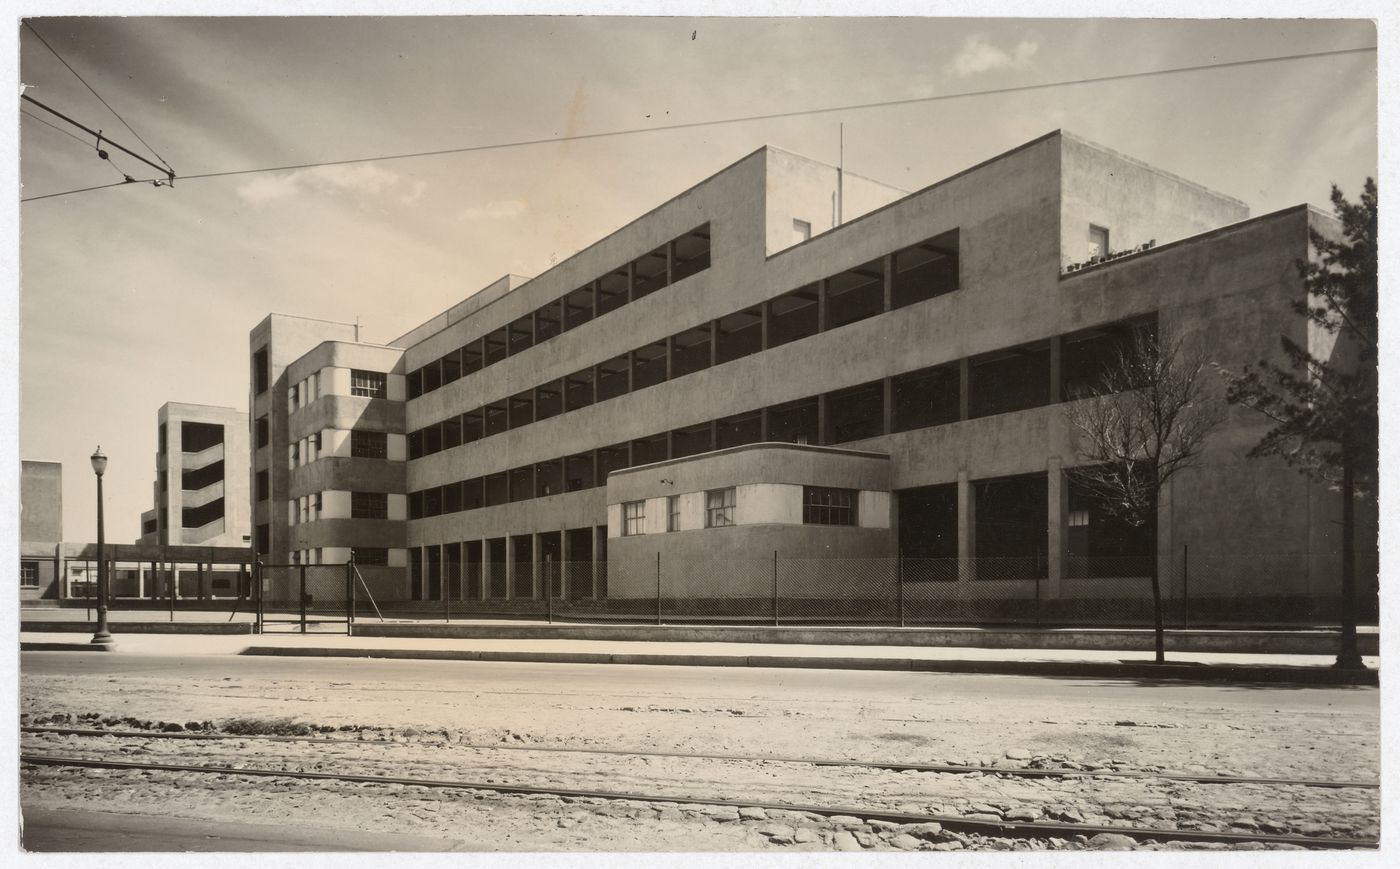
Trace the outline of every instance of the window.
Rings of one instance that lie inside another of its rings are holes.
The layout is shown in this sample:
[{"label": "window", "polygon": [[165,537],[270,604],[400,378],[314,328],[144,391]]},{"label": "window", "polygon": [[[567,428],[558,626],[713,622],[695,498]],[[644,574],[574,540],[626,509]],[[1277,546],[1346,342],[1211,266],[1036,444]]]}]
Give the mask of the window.
[{"label": "window", "polygon": [[192,508],[183,508],[182,513],[182,528],[200,528],[224,517],[224,499],[220,497],[200,506]]},{"label": "window", "polygon": [[491,365],[507,357],[508,337],[508,328],[504,326],[484,336],[484,356],[483,367]]},{"label": "window", "polygon": [[422,376],[423,380],[422,387],[425,393],[433,391],[439,388],[442,384],[441,373],[441,359],[437,359],[422,367]]},{"label": "window", "polygon": [[563,404],[563,395],[560,380],[554,380],[546,383],[535,388],[535,420],[540,421],[555,416],[561,412]]},{"label": "window", "polygon": [[882,258],[837,275],[827,281],[827,313],[825,329],[834,329],[881,313],[884,308],[884,262]]},{"label": "window", "polygon": [[220,460],[198,469],[181,471],[181,489],[187,491],[199,491],[224,480],[224,462]]},{"label": "window", "polygon": [[561,333],[561,303],[557,301],[540,308],[535,313],[535,343],[540,343]]},{"label": "window", "polygon": [[1048,529],[1048,475],[1044,472],[973,482],[974,539],[977,562],[977,578],[985,580],[1043,578],[1047,575]]},{"label": "window", "polygon": [[[264,416],[258,418],[255,422],[255,446],[259,448],[268,446],[270,439],[268,417]],[[164,452],[163,443],[162,445],[162,452]]]},{"label": "window", "polygon": [[594,380],[593,369],[590,367],[566,377],[564,381],[565,411],[573,411],[590,405],[594,402],[593,384]]},{"label": "window", "polygon": [[1135,348],[1135,338],[1138,332],[1150,337],[1156,331],[1155,314],[1141,320],[1116,322],[1063,336],[1062,345],[1060,395],[1062,400],[1073,400],[1101,393],[1105,386],[1103,379],[1105,375],[1120,368],[1120,360],[1123,353],[1131,354]]},{"label": "window", "polygon": [[267,391],[269,387],[269,358],[267,348],[262,348],[255,352],[253,360],[255,393],[259,395]]},{"label": "window", "polygon": [[815,444],[819,442],[818,423],[819,419],[817,398],[813,397],[775,406],[769,408],[769,424],[768,441],[802,444]]},{"label": "window", "polygon": [[632,466],[638,466],[669,459],[668,450],[668,434],[663,432],[649,437],[637,439],[632,442]]},{"label": "window", "polygon": [[442,493],[442,511],[444,515],[462,511],[462,482],[452,482],[441,487]]},{"label": "window", "polygon": [[294,411],[298,408],[299,385],[292,385],[288,391],[288,404],[289,412]]},{"label": "window", "polygon": [[462,443],[469,443],[481,439],[483,435],[483,413],[480,408],[464,412],[461,417],[462,429]]},{"label": "window", "polygon": [[624,305],[629,301],[628,297],[630,280],[630,269],[626,265],[619,269],[599,279],[597,283],[596,310],[596,316],[601,316]]},{"label": "window", "polygon": [[313,520],[320,520],[322,512],[322,493],[318,492],[308,496],[310,518]]},{"label": "window", "polygon": [[167,425],[163,423],[158,428],[158,451],[161,455],[167,452]]},{"label": "window", "polygon": [[625,502],[622,506],[623,510],[623,527],[622,532],[623,536],[636,536],[644,533],[645,511],[645,500]]},{"label": "window", "polygon": [[809,486],[803,486],[803,523],[808,524],[853,526],[857,525],[857,490]]},{"label": "window", "polygon": [[717,426],[717,439],[716,448],[721,449],[759,442],[762,438],[762,411],[751,411],[747,413],[737,415],[719,420]]},{"label": "window", "polygon": [[507,400],[501,400],[485,406],[483,410],[484,414],[484,428],[485,436],[489,436],[503,432],[507,430]]},{"label": "window", "polygon": [[667,500],[667,532],[675,532],[680,530],[680,495],[670,495]]},{"label": "window", "polygon": [[445,385],[459,379],[462,375],[461,349],[451,351],[440,359],[443,385]]},{"label": "window", "polygon": [[387,458],[387,434],[382,432],[351,430],[351,456],[358,458],[383,459]]},{"label": "window", "polygon": [[667,246],[663,245],[635,260],[632,265],[633,276],[632,301],[640,299],[666,286],[669,282],[668,269]]},{"label": "window", "polygon": [[711,323],[706,323],[675,335],[671,340],[672,346],[671,377],[674,379],[709,367],[711,362]]},{"label": "window", "polygon": [[351,492],[351,518],[362,519],[387,519],[387,495],[383,493]]},{"label": "window", "polygon": [[586,286],[576,290],[565,296],[563,301],[564,321],[564,329],[569,330],[585,323],[592,319],[594,314],[594,288],[592,282]]},{"label": "window", "polygon": [[534,326],[532,314],[527,314],[508,325],[508,355],[514,355],[532,347],[534,343]]},{"label": "window", "polygon": [[256,475],[256,483],[255,488],[257,501],[265,501],[269,499],[270,495],[269,470],[259,470]]},{"label": "window", "polygon": [[1109,241],[1109,229],[1091,224],[1088,231],[1088,255],[1091,260],[1105,256],[1110,252]]},{"label": "window", "polygon": [[406,382],[407,398],[411,400],[421,396],[423,392],[423,386],[422,373],[421,369],[417,369],[407,375]]},{"label": "window", "polygon": [[534,397],[533,390],[526,390],[508,398],[508,425],[509,429],[515,429],[534,422]]},{"label": "window", "polygon": [[223,425],[185,421],[181,423],[182,453],[193,453],[200,452],[224,442],[224,432]]},{"label": "window", "polygon": [[594,487],[595,483],[593,473],[594,466],[592,453],[585,453],[570,456],[565,459],[565,491],[577,491]]},{"label": "window", "polygon": [[906,373],[893,377],[893,427],[895,431],[905,431],[958,421],[960,413],[960,376],[958,364],[950,364]]},{"label": "window", "polygon": [[708,268],[711,262],[711,238],[710,225],[707,223],[671,242],[671,255],[672,259],[671,280],[674,283]]},{"label": "window", "polygon": [[736,491],[734,487],[706,491],[706,528],[733,526]]},{"label": "window", "polygon": [[800,243],[811,239],[811,223],[800,219],[793,219],[793,244]]},{"label": "window", "polygon": [[270,525],[266,524],[261,524],[256,526],[256,550],[259,555],[267,555],[270,551]]},{"label": "window", "polygon": [[892,307],[898,308],[954,291],[959,288],[958,230],[954,230],[930,240],[895,253],[892,287]]},{"label": "window", "polygon": [[769,303],[769,324],[768,347],[772,348],[817,334],[819,323],[818,284],[811,284],[777,297]]},{"label": "window", "polygon": [[629,354],[622,354],[597,365],[596,392],[596,401],[599,402],[626,394],[630,390],[629,377],[630,365]]},{"label": "window", "polygon": [[762,350],[762,308],[756,307],[720,318],[717,325],[716,336],[715,363],[720,364],[744,357]]},{"label": "window", "polygon": [[987,354],[970,360],[969,385],[969,417],[976,418],[1048,405],[1050,399],[1050,353],[1048,341]]},{"label": "window", "polygon": [[358,565],[388,565],[388,548],[363,547],[352,547],[352,558]]},{"label": "window", "polygon": [[20,565],[20,586],[23,588],[38,588],[38,561],[22,561]]},{"label": "window", "polygon": [[[663,340],[645,346],[632,352],[632,371],[631,390],[635,391],[664,382],[667,378],[667,342]],[[706,365],[708,365],[708,340],[706,340],[705,351]]]},{"label": "window", "polygon": [[883,381],[876,381],[862,385],[826,394],[827,417],[826,443],[842,443],[877,436],[884,433]]},{"label": "window", "polygon": [[673,430],[671,437],[672,443],[671,458],[680,458],[714,450],[712,442],[712,424],[707,422],[684,428]]},{"label": "window", "polygon": [[386,397],[387,385],[387,374],[380,372],[375,372],[356,369],[352,369],[351,376],[351,395],[356,396],[378,398]]},{"label": "window", "polygon": [[564,463],[561,458],[536,464],[534,472],[535,497],[543,497],[563,492],[563,475]]},{"label": "window", "polygon": [[509,501],[516,502],[530,499],[535,497],[534,486],[534,465],[528,465],[513,469],[508,472],[509,484]]}]

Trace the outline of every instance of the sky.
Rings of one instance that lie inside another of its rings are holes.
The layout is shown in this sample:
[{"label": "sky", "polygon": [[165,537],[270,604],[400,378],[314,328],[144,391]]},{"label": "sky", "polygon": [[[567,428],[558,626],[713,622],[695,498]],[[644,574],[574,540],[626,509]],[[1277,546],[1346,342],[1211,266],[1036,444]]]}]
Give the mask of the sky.
[{"label": "sky", "polygon": [[[537,274],[766,143],[834,163],[843,123],[847,169],[913,191],[1059,127],[1245,201],[1256,216],[1307,201],[1325,208],[1333,181],[1354,197],[1377,166],[1377,55],[1365,52],[1155,77],[457,154],[125,186],[21,203],[19,213],[18,454],[64,464],[65,538],[95,539],[93,480],[87,458],[98,444],[111,459],[105,479],[107,540],[129,542],[139,536],[139,513],[151,506],[158,408],[168,400],[247,408],[249,331],[271,311],[361,324],[365,340],[387,342],[507,273]],[[141,154],[158,154],[179,176],[335,161],[879,102],[1377,45],[1370,21],[870,18],[167,18],[31,18],[33,27],[133,129],[134,135],[28,28],[18,28],[19,75],[25,93]],[[29,198],[154,174],[114,148],[103,162],[95,148],[28,115],[73,129],[29,104],[18,122],[20,196]]]}]

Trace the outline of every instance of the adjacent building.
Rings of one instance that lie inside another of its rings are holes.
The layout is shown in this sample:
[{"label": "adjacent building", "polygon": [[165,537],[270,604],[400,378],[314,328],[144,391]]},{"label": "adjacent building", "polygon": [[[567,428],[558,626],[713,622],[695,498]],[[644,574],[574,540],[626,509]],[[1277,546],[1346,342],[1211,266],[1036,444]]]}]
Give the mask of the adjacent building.
[{"label": "adjacent building", "polygon": [[225,407],[169,402],[158,410],[158,445],[152,509],[142,513],[140,543],[166,546],[195,545],[222,547],[246,547],[251,545],[249,481],[248,414]]},{"label": "adjacent building", "polygon": [[[760,149],[531,280],[508,276],[384,347],[359,341],[357,326],[272,315],[250,333],[254,542],[266,563],[339,563],[351,554],[373,570],[381,597],[534,600],[546,594],[622,600],[655,594],[653,562],[698,564],[689,595],[744,596],[770,574],[752,566],[779,556],[816,562],[794,581],[819,576],[823,594],[843,581],[836,560],[916,562],[898,581],[950,584],[972,595],[1094,596],[1105,577],[1146,574],[1154,558],[1174,584],[1182,551],[1237,560],[1191,589],[1223,598],[1285,601],[1335,592],[1337,498],[1282,465],[1243,457],[1265,428],[1258,415],[1232,408],[1197,468],[1171,483],[1152,534],[1115,523],[1063,472],[1077,461],[1062,409],[1136,330],[1166,330],[1230,368],[1276,353],[1280,334],[1320,347],[1289,305],[1303,296],[1294,261],[1309,255],[1308,230],[1337,231],[1331,217],[1302,205],[1251,219],[1244,203],[1058,130],[912,194],[770,147]],[[556,564],[589,564],[559,585]]]},{"label": "adjacent building", "polygon": [[60,594],[61,560],[60,544],[63,539],[62,483],[62,465],[56,462],[22,461],[20,488],[20,544],[19,587],[21,604],[56,600]]}]

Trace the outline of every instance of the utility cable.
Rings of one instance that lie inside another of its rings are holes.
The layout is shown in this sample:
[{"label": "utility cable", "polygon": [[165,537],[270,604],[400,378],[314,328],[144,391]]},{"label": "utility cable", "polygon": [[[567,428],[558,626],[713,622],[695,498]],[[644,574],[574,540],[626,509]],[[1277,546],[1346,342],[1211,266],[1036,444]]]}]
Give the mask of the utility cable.
[{"label": "utility cable", "polygon": [[131,126],[53,47],[37,30],[28,19],[24,19],[23,23],[35,36],[110,112],[163,164],[166,172],[170,175],[174,173],[168,162],[134,130]]},{"label": "utility cable", "polygon": [[[1377,49],[1373,46],[1189,66],[981,90],[912,98],[712,120],[553,137],[417,152],[186,175],[179,176],[181,181],[304,169],[467,153],[667,131],[869,109],[919,104],[957,99],[1034,91],[1075,85],[1121,81],[1141,78],[1361,53],[1374,53]],[[94,188],[88,188],[25,198],[24,202],[86,192]],[[157,179],[137,179],[152,182]]]},{"label": "utility cable", "polygon": [[[36,115],[21,109],[21,114],[66,136],[86,147],[91,146],[86,140],[56,125],[51,123]],[[108,165],[124,179],[123,183],[133,183],[137,180],[131,176],[119,167],[108,155],[101,158]],[[100,150],[101,139],[99,139],[98,148],[99,156],[106,153]]]}]

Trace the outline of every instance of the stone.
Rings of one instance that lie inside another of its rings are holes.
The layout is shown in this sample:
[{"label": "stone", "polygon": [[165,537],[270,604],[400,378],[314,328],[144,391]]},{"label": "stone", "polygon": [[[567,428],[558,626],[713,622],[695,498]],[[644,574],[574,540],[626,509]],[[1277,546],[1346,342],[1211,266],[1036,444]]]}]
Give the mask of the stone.
[{"label": "stone", "polygon": [[794,834],[793,837],[794,842],[801,844],[819,842],[821,838],[817,832],[810,828],[799,828]]},{"label": "stone", "polygon": [[1333,828],[1328,824],[1316,822],[1305,822],[1297,825],[1296,829],[1299,834],[1309,836],[1324,836],[1333,833]]},{"label": "stone", "polygon": [[1089,839],[1087,845],[1091,850],[1112,851],[1119,851],[1134,850],[1137,846],[1138,842],[1129,836],[1113,833],[1100,833]]},{"label": "stone", "polygon": [[861,845],[854,835],[845,830],[839,830],[834,837],[834,847],[836,851],[851,852],[864,850]]},{"label": "stone", "polygon": [[710,818],[715,821],[721,823],[736,822],[740,820],[740,816],[739,812],[731,808],[725,808],[707,813]]},{"label": "stone", "polygon": [[1032,759],[1032,753],[1024,749],[1012,749],[1005,752],[1005,758],[1011,760],[1016,760],[1021,761]]},{"label": "stone", "polygon": [[842,826],[859,826],[864,824],[863,819],[848,815],[836,815],[829,818],[829,822],[835,825]]},{"label": "stone", "polygon": [[931,841],[940,838],[943,832],[943,828],[941,824],[934,822],[899,826],[900,834]]},{"label": "stone", "polygon": [[1004,819],[998,814],[980,813],[969,813],[962,816],[969,820],[992,822],[1000,822]]},{"label": "stone", "polygon": [[1005,819],[1011,821],[1019,821],[1028,822],[1035,821],[1040,818],[1041,812],[1039,808],[1032,806],[1018,806],[1012,808],[1004,814]]},{"label": "stone", "polygon": [[1258,823],[1259,829],[1267,833],[1274,834],[1285,834],[1289,832],[1289,825],[1273,821],[1265,820]]},{"label": "stone", "polygon": [[557,826],[561,828],[567,829],[575,826],[576,822],[568,818],[562,818],[557,821]]},{"label": "stone", "polygon": [[1084,816],[1079,810],[1072,808],[1066,808],[1059,813],[1060,820],[1072,823],[1084,823]]},{"label": "stone", "polygon": [[657,820],[662,821],[682,821],[685,816],[681,811],[675,808],[667,808],[659,810]]},{"label": "stone", "polygon": [[950,841],[948,842],[941,842],[931,845],[930,850],[944,852],[962,850],[964,847],[963,843],[956,841]]},{"label": "stone", "polygon": [[891,840],[891,844],[895,847],[902,850],[915,850],[920,847],[921,841],[913,836],[901,833],[895,836]]},{"label": "stone", "polygon": [[874,834],[869,832],[855,831],[851,833],[857,841],[862,847],[867,849],[875,847],[879,844],[879,838]]},{"label": "stone", "polygon": [[872,830],[879,831],[890,831],[898,829],[901,825],[893,822],[873,819],[866,822]]},{"label": "stone", "polygon": [[778,824],[769,824],[758,827],[758,832],[778,844],[791,844],[795,839],[794,830],[790,826]]},{"label": "stone", "polygon": [[741,807],[739,810],[739,817],[744,820],[768,820],[768,813],[761,807]]}]

